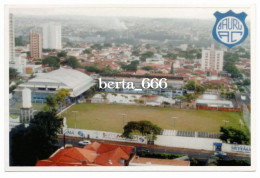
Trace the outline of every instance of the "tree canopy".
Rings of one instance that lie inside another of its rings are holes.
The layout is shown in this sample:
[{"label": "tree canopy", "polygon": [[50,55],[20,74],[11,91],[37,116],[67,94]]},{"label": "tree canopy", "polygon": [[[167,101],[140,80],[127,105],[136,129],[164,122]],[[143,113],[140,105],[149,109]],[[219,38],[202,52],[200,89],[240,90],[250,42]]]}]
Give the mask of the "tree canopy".
[{"label": "tree canopy", "polygon": [[87,49],[86,49],[82,52],[85,54],[91,54],[92,50],[93,49],[89,48]]},{"label": "tree canopy", "polygon": [[71,57],[64,59],[66,60],[62,63],[65,65],[67,65],[73,68],[74,69],[80,67],[80,63],[78,61],[75,57],[71,56]]},{"label": "tree canopy", "polygon": [[55,145],[57,142],[57,134],[61,127],[62,119],[57,116],[55,111],[54,110],[50,111],[42,112],[37,113],[31,121],[28,127],[26,127],[22,124],[17,126],[11,130],[10,135],[10,157],[11,163],[10,161],[11,166],[35,166],[36,162],[39,160],[48,158],[56,149]]},{"label": "tree canopy", "polygon": [[132,134],[137,131],[137,132],[141,133],[141,135],[145,136],[149,135],[153,135],[153,138],[151,139],[155,140],[156,139],[156,135],[160,134],[160,133],[162,129],[158,126],[150,122],[150,121],[143,120],[141,121],[131,121],[127,123],[128,124],[124,126],[124,131],[122,135],[127,138],[131,138],[131,134]]},{"label": "tree canopy", "polygon": [[243,81],[243,85],[246,86],[250,85],[250,79],[246,79]]},{"label": "tree canopy", "polygon": [[144,61],[147,59],[145,58],[150,58],[154,56],[154,53],[150,51],[147,52],[142,54],[140,59],[142,60],[140,61]]},{"label": "tree canopy", "polygon": [[189,80],[184,87],[184,89],[196,91],[194,92],[199,93],[204,93],[206,89],[201,85],[195,82],[197,81],[193,80]]},{"label": "tree canopy", "polygon": [[57,106],[64,104],[66,100],[65,101],[66,97],[70,96],[70,93],[68,89],[65,89],[63,88],[57,92],[54,96],[52,95],[47,96],[46,99],[46,104],[48,108],[46,109],[51,110],[56,109]]},{"label": "tree canopy", "polygon": [[137,69],[137,67],[139,63],[139,61],[132,61],[131,63],[127,65],[122,63],[121,66],[122,69],[128,71],[136,71]]},{"label": "tree canopy", "polygon": [[148,71],[153,70],[155,69],[151,66],[143,66],[142,69]]},{"label": "tree canopy", "polygon": [[60,59],[58,57],[54,56],[49,56],[47,57],[42,60],[42,64],[44,64],[46,66],[50,67],[59,68],[60,66]]},{"label": "tree canopy", "polygon": [[16,69],[9,67],[9,78],[12,79],[16,78],[16,77],[18,74],[17,69]]},{"label": "tree canopy", "polygon": [[227,127],[223,127],[223,125],[220,129],[220,131],[222,134],[220,137],[220,139],[226,142],[230,141],[228,142],[232,143],[243,144],[249,145],[250,143],[250,134],[248,132],[241,130],[239,130],[229,126]]},{"label": "tree canopy", "polygon": [[62,51],[58,53],[57,52],[57,57],[66,57],[67,56],[67,52],[66,51]]}]

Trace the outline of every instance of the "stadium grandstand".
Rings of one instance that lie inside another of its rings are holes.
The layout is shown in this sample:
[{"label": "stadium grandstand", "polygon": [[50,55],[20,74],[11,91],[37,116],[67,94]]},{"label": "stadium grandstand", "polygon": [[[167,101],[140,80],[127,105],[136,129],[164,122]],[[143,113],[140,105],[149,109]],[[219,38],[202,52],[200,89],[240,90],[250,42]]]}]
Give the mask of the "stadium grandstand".
[{"label": "stadium grandstand", "polygon": [[21,92],[23,88],[27,88],[31,89],[32,93],[32,102],[41,102],[39,103],[45,102],[45,98],[49,95],[53,95],[58,91],[63,88],[65,89],[69,89],[70,93],[70,97],[69,98],[71,102],[76,101],[76,100],[81,98],[88,89],[95,85],[94,79],[86,74],[76,70],[70,69],[61,68],[56,70],[55,70],[48,73],[39,73],[36,77],[29,80],[25,83],[21,84],[15,91],[17,93]]}]

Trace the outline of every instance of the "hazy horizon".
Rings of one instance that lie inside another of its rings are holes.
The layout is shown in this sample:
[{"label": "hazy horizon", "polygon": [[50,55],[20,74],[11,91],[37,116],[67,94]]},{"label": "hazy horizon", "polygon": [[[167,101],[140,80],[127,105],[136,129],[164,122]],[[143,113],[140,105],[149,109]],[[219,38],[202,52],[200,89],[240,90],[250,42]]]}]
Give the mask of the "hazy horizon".
[{"label": "hazy horizon", "polygon": [[164,18],[191,19],[195,19],[210,20],[215,19],[214,13],[217,11],[224,13],[228,11],[228,10],[232,10],[236,13],[244,12],[248,14],[247,20],[249,19],[250,14],[247,7],[242,9],[240,8],[212,8],[206,7],[202,8],[184,7],[186,8],[174,7],[115,7],[70,7],[72,8],[55,6],[47,7],[45,6],[40,8],[32,7],[21,8],[18,6],[16,7],[10,7],[9,12],[15,15],[20,16],[26,16],[43,17],[64,15],[69,16],[77,16],[100,17],[120,17],[151,18]]}]

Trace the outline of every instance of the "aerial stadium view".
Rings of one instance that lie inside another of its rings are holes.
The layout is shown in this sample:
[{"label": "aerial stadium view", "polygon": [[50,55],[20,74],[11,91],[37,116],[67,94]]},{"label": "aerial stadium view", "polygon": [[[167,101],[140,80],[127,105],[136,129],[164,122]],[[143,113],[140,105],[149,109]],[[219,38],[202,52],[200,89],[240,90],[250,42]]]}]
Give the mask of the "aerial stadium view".
[{"label": "aerial stadium view", "polygon": [[115,166],[135,171],[135,166],[169,166],[173,168],[199,166],[219,168],[225,166],[248,167],[252,166],[251,157],[251,71],[250,24],[251,15],[248,9],[222,8],[218,11],[208,8],[192,8],[192,13],[186,13],[191,10],[187,8],[125,8],[125,12],[119,8],[93,7],[64,7],[54,11],[44,8],[18,8],[12,7],[8,8],[9,65],[9,167],[32,166],[31,168],[66,166],[83,166],[86,171],[92,166]]}]

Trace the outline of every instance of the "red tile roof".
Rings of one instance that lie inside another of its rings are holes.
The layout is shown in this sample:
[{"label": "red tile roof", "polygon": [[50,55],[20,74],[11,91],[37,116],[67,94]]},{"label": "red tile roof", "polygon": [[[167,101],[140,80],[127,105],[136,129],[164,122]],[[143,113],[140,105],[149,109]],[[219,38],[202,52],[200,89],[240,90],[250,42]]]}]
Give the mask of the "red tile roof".
[{"label": "red tile roof", "polygon": [[187,78],[190,77],[190,76],[186,74],[180,73],[181,74],[177,74],[176,77],[183,77]]},{"label": "red tile roof", "polygon": [[192,70],[188,69],[181,68],[178,68],[174,69],[174,72],[177,73],[192,73]]},{"label": "red tile roof", "polygon": [[124,166],[123,162],[120,162],[120,160],[128,160],[132,151],[133,147],[129,146],[116,145],[106,144],[102,144],[95,142],[89,145],[88,145],[83,148],[76,147],[64,148],[58,150],[54,155],[49,158],[45,160],[41,160],[37,162],[36,166]]},{"label": "red tile roof", "polygon": [[202,74],[205,72],[203,71],[198,69],[193,72],[197,73]]}]

